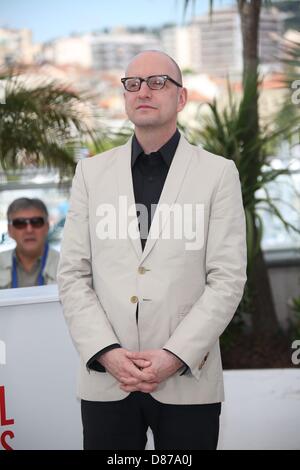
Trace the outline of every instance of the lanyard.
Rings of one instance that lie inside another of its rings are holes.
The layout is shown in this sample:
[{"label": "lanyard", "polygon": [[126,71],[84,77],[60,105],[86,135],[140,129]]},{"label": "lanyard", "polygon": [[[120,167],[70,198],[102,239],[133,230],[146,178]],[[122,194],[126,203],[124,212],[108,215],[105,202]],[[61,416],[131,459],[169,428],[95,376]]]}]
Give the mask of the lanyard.
[{"label": "lanyard", "polygon": [[[40,286],[44,285],[44,283],[43,272],[46,264],[49,248],[49,246],[47,242],[45,245],[45,249],[43,255],[41,263],[41,266],[38,277],[38,281],[37,285]],[[17,271],[17,264],[16,255],[13,256],[12,275],[12,288],[17,288],[18,286]]]}]

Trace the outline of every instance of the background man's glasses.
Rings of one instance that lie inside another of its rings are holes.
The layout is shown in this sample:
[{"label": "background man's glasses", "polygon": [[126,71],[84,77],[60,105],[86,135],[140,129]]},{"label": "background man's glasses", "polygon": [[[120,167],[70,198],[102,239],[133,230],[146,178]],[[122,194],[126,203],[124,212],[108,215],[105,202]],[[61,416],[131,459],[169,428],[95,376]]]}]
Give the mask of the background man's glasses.
[{"label": "background man's glasses", "polygon": [[130,92],[135,92],[140,90],[142,82],[146,82],[149,88],[153,90],[158,90],[162,89],[165,85],[166,81],[168,80],[177,86],[182,88],[182,85],[167,75],[153,75],[145,78],[139,77],[126,77],[121,79],[121,83],[122,82],[125,89]]},{"label": "background man's glasses", "polygon": [[13,226],[14,228],[18,229],[22,229],[26,228],[29,224],[34,228],[39,228],[43,227],[45,223],[45,219],[42,217],[34,217],[30,218],[16,218],[9,221],[9,224]]}]

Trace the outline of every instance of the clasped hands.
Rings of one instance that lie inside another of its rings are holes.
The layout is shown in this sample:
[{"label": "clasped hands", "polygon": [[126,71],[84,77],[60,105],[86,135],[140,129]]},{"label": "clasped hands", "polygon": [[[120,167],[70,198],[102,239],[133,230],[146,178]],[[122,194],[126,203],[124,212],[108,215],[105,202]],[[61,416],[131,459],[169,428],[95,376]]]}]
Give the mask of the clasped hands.
[{"label": "clasped hands", "polygon": [[184,363],[171,353],[162,349],[141,351],[137,352],[127,350],[123,348],[115,348],[101,355],[98,361],[104,366],[106,370],[118,380],[121,389],[127,392],[140,391],[145,393],[149,393],[155,391],[159,384],[177,371]]}]

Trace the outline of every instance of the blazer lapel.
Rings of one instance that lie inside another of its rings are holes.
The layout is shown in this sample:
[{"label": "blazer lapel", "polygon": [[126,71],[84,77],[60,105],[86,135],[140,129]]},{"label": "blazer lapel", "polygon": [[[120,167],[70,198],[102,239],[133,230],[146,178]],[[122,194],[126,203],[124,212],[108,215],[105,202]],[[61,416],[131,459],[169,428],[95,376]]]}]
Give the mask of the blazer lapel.
[{"label": "blazer lapel", "polygon": [[[125,223],[130,224],[131,229],[127,233],[139,260],[142,254],[142,249],[139,231],[138,228],[138,220],[135,208],[135,201],[133,187],[131,164],[131,151],[132,139],[131,137],[125,145],[118,149],[117,168],[118,194],[121,197],[126,201],[126,209],[125,209],[125,202],[123,208],[118,207],[122,214],[124,209],[127,214],[123,214]],[[128,210],[130,210],[130,214],[126,216],[128,214]],[[119,206],[120,204],[120,198],[119,200]]]},{"label": "blazer lapel", "polygon": [[170,216],[170,210],[162,211],[160,215],[159,207],[163,205],[168,205],[170,209],[175,203],[183,182],[188,167],[191,159],[193,147],[189,144],[182,134],[171,165],[154,215],[144,250],[142,253],[140,260],[141,264],[153,248],[158,238]]},{"label": "blazer lapel", "polygon": [[[127,204],[126,211],[131,210],[127,221],[131,228],[127,233],[139,260],[141,264],[153,248],[158,238],[170,216],[170,211],[175,203],[183,182],[188,167],[191,159],[193,147],[189,144],[183,136],[181,136],[179,143],[170,168],[151,225],[144,251],[142,251],[140,236],[138,228],[138,219],[136,214],[131,165],[131,150],[132,138],[123,146],[118,150],[117,167],[117,176],[119,197],[125,197]],[[160,207],[166,205],[171,209],[160,213]]]}]

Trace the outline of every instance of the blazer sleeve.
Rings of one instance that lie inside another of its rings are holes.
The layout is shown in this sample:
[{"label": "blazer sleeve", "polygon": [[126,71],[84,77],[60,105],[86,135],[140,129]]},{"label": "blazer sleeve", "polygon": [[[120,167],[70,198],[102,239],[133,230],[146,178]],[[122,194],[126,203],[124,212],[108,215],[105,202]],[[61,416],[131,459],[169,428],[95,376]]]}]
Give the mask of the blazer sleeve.
[{"label": "blazer sleeve", "polygon": [[209,352],[218,340],[235,313],[243,294],[244,287],[246,280],[246,272],[247,256],[245,219],[238,171],[233,161],[227,160],[211,203],[206,249],[206,283],[204,291],[200,298],[196,301],[189,312],[179,324],[172,335],[164,346],[182,359],[189,367],[194,377],[199,380],[201,373],[201,368],[205,362]]},{"label": "blazer sleeve", "polygon": [[90,235],[89,228],[88,192],[85,184],[82,166],[82,160],[77,166],[72,186],[70,205],[65,224],[57,277],[59,293],[65,318],[72,338],[76,348],[85,364],[98,352],[111,344],[120,343],[112,328],[104,310],[93,288]]}]

